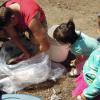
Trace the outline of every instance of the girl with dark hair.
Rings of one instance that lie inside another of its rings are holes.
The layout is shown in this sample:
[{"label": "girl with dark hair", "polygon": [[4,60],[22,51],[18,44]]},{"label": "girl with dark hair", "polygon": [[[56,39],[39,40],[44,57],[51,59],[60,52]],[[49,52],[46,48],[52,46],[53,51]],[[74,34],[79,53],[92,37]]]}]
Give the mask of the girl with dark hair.
[{"label": "girl with dark hair", "polygon": [[64,23],[58,26],[55,30],[53,35],[54,39],[56,39],[59,43],[66,44],[70,44],[71,47],[71,51],[76,55],[84,55],[88,57],[93,50],[99,46],[97,45],[100,45],[98,41],[95,39],[89,36],[88,36],[82,32],[78,31],[75,30],[75,25],[73,21],[74,20],[70,20],[66,23]]},{"label": "girl with dark hair", "polygon": [[[76,55],[77,58],[80,58],[80,56],[82,60],[84,60],[83,62],[78,61],[79,62],[83,65],[85,60],[86,60],[86,58],[88,58],[92,51],[97,48],[100,44],[97,40],[89,36],[88,36],[82,32],[78,31],[75,29],[75,25],[72,19],[70,19],[67,23],[63,23],[57,26],[56,24],[56,26],[53,30],[53,37],[55,40],[56,41],[60,44],[63,44],[61,45],[65,44],[71,48],[71,52]],[[75,63],[76,60],[76,64],[77,66],[77,61],[76,59],[74,62]],[[74,75],[70,73],[72,77]],[[78,65],[77,67],[79,68]]]},{"label": "girl with dark hair", "polygon": [[40,6],[39,6],[35,0],[9,0],[3,4],[0,8],[0,30],[3,30],[7,38],[9,38],[13,41],[13,45],[14,43],[23,53],[26,58],[30,58],[32,55],[27,49],[22,42],[20,36],[24,35],[27,39],[31,41],[31,43],[35,45],[37,49],[37,53],[46,51],[50,48],[49,47],[48,37],[46,33],[47,33],[47,25],[46,18],[44,12]]}]

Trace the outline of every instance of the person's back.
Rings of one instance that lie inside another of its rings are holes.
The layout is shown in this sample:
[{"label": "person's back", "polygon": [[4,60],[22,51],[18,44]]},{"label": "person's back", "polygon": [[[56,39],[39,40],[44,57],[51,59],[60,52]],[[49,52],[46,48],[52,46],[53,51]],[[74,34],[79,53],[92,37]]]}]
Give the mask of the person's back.
[{"label": "person's back", "polygon": [[100,44],[95,38],[89,36],[82,32],[78,31],[75,32],[78,34],[80,34],[79,38],[78,38],[74,44],[73,44],[71,49],[72,53],[74,53],[76,55],[83,55],[87,57],[89,57],[89,56],[93,50],[94,51]]},{"label": "person's back", "polygon": [[[93,51],[89,57],[89,58],[86,62],[83,68],[83,72],[85,76],[85,79],[88,84],[91,84],[94,80],[96,77],[96,76],[99,77],[100,75],[100,46],[95,50]],[[88,80],[88,78],[89,78],[89,79]],[[99,80],[98,79],[98,81],[99,81]]]},{"label": "person's back", "polygon": [[100,95],[100,46],[98,49],[94,50],[91,54],[89,58],[86,62],[83,68],[83,71],[85,82],[89,85],[88,88],[86,88],[83,92],[84,95],[89,98],[93,98],[97,96],[98,95]]},{"label": "person's back", "polygon": [[45,22],[45,15],[41,7],[37,4],[36,0],[10,0],[4,4],[5,7],[9,7],[13,5],[14,4],[18,4],[20,8],[19,11],[21,16],[19,17],[20,19],[20,24],[24,27],[22,28],[26,28],[27,30],[28,26],[28,25],[32,19],[33,18],[36,16],[36,13],[39,13],[39,17],[38,15],[40,21],[41,21],[42,24],[44,20]]},{"label": "person's back", "polygon": [[75,83],[77,84],[75,89],[73,90],[72,95],[73,97],[77,97],[78,99],[78,97],[83,98],[87,100],[87,99],[92,100],[92,99],[95,100],[100,100],[100,45],[98,48],[91,53],[89,57],[85,63],[83,67],[83,73],[76,79]]}]

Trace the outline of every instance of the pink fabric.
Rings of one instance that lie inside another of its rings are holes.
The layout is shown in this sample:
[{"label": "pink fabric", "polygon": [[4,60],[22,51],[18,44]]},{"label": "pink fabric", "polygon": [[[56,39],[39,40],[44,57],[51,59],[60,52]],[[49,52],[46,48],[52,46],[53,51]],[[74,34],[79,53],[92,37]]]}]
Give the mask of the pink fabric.
[{"label": "pink fabric", "polygon": [[[88,86],[84,79],[83,74],[83,72],[79,77],[74,80],[76,84],[76,88],[72,91],[72,97],[77,97],[75,96],[81,95],[85,88],[89,87]],[[100,100],[100,96],[98,96],[94,99],[92,100]]]},{"label": "pink fabric", "polygon": [[76,84],[76,88],[72,91],[72,96],[74,97],[82,94],[83,91],[86,87],[87,89],[87,85],[88,86],[84,80],[83,73],[79,76],[79,77],[74,80]]},{"label": "pink fabric", "polygon": [[81,73],[83,69],[84,64],[87,58],[84,56],[80,56],[79,60],[80,64],[79,62],[76,66],[76,70],[77,68],[78,73]]}]

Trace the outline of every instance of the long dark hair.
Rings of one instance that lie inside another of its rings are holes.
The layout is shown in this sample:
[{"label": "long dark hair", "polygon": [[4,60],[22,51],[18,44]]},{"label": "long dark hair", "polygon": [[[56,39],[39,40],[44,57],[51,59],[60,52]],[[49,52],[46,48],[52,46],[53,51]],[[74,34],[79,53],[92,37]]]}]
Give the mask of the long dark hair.
[{"label": "long dark hair", "polygon": [[55,29],[54,34],[53,32],[53,37],[59,42],[66,44],[67,43],[71,43],[72,44],[76,41],[79,36],[76,34],[75,29],[75,25],[72,19],[70,19],[67,23],[63,23]]},{"label": "long dark hair", "polygon": [[13,15],[13,11],[9,8],[5,7],[0,7],[0,29],[2,29],[2,28],[10,23],[11,16]]}]

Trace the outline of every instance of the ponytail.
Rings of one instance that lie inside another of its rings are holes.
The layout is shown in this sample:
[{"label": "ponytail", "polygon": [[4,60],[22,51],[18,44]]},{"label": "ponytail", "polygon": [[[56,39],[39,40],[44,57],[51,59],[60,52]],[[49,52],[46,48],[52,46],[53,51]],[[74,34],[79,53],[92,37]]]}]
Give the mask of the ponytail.
[{"label": "ponytail", "polygon": [[75,25],[73,21],[73,19],[68,19],[70,20],[66,23],[68,30],[70,30],[75,31]]},{"label": "ponytail", "polygon": [[75,29],[75,25],[72,19],[70,19],[67,23],[63,23],[59,26],[58,26],[54,32],[53,37],[59,42],[66,43],[64,44],[68,43],[72,43],[71,44],[75,43],[75,42],[79,36],[76,34]]}]

